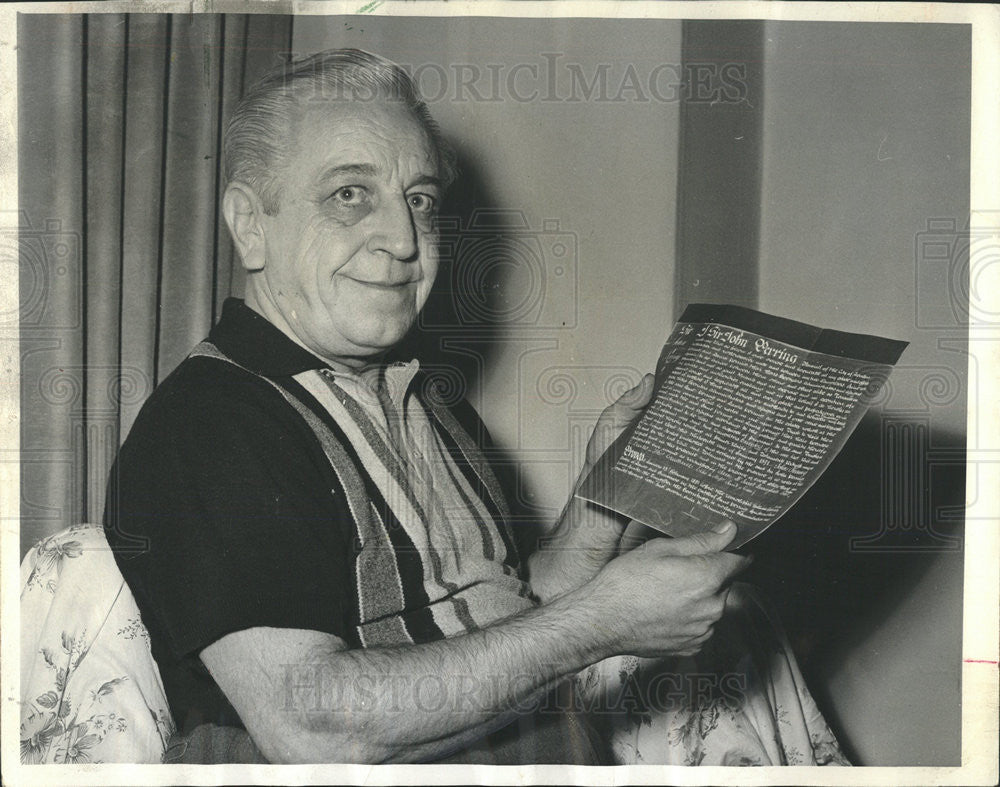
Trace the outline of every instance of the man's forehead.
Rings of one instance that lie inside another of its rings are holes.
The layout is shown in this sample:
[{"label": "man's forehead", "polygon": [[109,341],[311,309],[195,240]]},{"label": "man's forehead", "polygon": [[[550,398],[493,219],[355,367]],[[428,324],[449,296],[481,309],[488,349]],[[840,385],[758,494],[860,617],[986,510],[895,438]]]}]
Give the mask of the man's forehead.
[{"label": "man's forehead", "polygon": [[387,169],[394,169],[401,165],[431,170],[428,174],[436,174],[436,154],[428,134],[420,122],[404,104],[385,100],[355,101],[341,99],[334,101],[308,102],[301,108],[293,137],[297,138],[300,162],[319,176],[324,177],[349,168],[356,174],[378,175]]}]

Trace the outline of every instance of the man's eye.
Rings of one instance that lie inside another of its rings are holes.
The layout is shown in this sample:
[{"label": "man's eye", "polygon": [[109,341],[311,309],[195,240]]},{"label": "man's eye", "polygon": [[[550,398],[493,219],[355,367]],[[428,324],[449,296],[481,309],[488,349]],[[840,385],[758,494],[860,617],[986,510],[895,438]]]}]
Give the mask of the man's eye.
[{"label": "man's eye", "polygon": [[336,201],[344,205],[351,206],[364,204],[366,197],[366,193],[364,187],[354,186],[346,186],[338,189],[333,193],[332,198]]},{"label": "man's eye", "polygon": [[419,193],[408,196],[408,202],[412,210],[418,213],[425,214],[430,214],[434,212],[437,204],[435,198],[426,194]]}]

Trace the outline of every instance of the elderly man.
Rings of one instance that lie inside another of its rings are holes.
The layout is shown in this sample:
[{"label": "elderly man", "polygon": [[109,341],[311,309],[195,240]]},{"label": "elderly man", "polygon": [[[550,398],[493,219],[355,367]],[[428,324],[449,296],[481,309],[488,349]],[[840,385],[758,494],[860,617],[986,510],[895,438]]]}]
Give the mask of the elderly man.
[{"label": "elderly man", "polygon": [[[245,301],[230,300],[211,334],[152,395],[135,423],[112,472],[105,525],[112,545],[140,536],[149,547],[139,555],[119,550],[118,563],[139,604],[179,731],[189,741],[244,728],[263,757],[272,762],[602,762],[601,743],[563,703],[538,702],[580,669],[617,653],[656,656],[696,653],[709,638],[725,606],[729,581],[747,559],[723,552],[733,528],[700,539],[660,539],[616,557],[623,522],[571,498],[546,547],[521,560],[508,525],[502,493],[476,441],[483,427],[468,406],[445,407],[425,385],[416,360],[395,360],[391,353],[413,326],[435,280],[435,214],[454,167],[445,146],[405,72],[379,57],[356,51],[331,51],[291,63],[250,89],[227,128],[224,215],[248,276]],[[604,413],[587,448],[589,466],[650,398],[651,378]]]}]

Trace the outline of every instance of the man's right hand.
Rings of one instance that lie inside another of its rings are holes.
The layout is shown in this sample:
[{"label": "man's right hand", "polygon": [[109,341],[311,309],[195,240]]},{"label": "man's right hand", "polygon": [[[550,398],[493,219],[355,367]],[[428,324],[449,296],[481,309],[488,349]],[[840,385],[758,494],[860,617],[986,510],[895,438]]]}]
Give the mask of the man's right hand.
[{"label": "man's right hand", "polygon": [[693,655],[711,638],[714,625],[724,612],[729,586],[734,576],[751,564],[751,558],[722,552],[736,534],[736,527],[729,522],[721,531],[679,538],[654,538],[609,562],[595,577],[578,591],[581,605],[586,609],[596,637],[606,651],[644,656]]}]

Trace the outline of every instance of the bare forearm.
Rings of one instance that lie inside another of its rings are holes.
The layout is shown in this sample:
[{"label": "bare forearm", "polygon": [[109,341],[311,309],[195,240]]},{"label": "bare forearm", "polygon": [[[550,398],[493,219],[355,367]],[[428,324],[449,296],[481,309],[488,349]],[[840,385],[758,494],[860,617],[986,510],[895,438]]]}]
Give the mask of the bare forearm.
[{"label": "bare forearm", "polygon": [[712,626],[724,612],[728,581],[748,564],[747,558],[720,552],[737,531],[733,526],[714,533],[675,539],[654,539],[611,560],[593,579],[543,605],[466,635],[420,645],[352,650],[346,641],[328,633],[311,630],[257,627],[230,633],[200,651],[200,657],[268,760],[280,762],[369,762],[436,759],[529,710],[530,700],[562,678],[610,655],[625,653],[651,657],[695,654],[712,635]]},{"label": "bare forearm", "polygon": [[[294,665],[290,684],[285,686],[285,707],[299,718],[301,734],[288,754],[289,759],[319,761],[415,761],[433,759],[502,726],[528,710],[537,699],[562,678],[611,653],[604,637],[590,622],[575,598],[568,596],[552,604],[529,611],[485,629],[451,639],[421,645],[318,653],[305,668],[309,679],[296,678]],[[321,687],[321,702],[317,702],[317,687]]]}]

